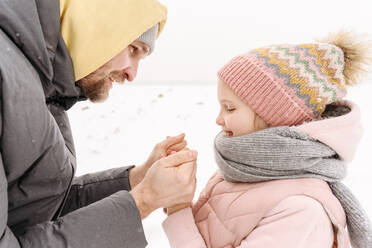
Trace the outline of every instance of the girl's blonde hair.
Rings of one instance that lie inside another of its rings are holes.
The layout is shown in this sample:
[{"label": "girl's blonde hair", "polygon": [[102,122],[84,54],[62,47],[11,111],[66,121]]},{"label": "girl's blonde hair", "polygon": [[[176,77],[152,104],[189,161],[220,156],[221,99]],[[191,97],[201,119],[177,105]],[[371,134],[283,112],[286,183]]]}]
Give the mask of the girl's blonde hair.
[{"label": "girl's blonde hair", "polygon": [[254,113],[254,127],[255,131],[257,131],[265,129],[269,127],[269,126],[255,111]]}]

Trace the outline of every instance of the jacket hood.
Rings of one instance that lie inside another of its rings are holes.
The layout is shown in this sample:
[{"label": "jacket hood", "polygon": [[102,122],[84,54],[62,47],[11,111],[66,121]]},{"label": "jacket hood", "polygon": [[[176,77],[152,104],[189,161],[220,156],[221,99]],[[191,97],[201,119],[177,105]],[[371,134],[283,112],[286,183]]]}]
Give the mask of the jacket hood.
[{"label": "jacket hood", "polygon": [[[70,56],[60,33],[59,0],[18,0],[16,1],[0,1],[0,28],[24,55],[28,62],[35,69],[39,76],[40,82],[29,81],[30,84],[41,83],[44,90],[45,97],[47,102],[58,104],[67,110],[77,101],[86,99],[83,92],[75,83],[72,62]],[[16,64],[12,65],[18,70],[22,69]],[[10,47],[1,47],[1,49],[12,49]]]},{"label": "jacket hood", "polygon": [[147,30],[159,23],[157,37],[162,30],[166,21],[167,8],[155,0],[83,0],[60,0],[60,12],[61,32],[73,62],[75,77],[76,81],[86,76],[94,71],[107,62]]},{"label": "jacket hood", "polygon": [[331,104],[337,106],[346,106],[350,108],[350,112],[340,116],[310,122],[297,126],[299,130],[316,139],[332,148],[340,157],[345,163],[351,162],[355,154],[357,146],[363,134],[363,128],[361,124],[361,120],[359,107],[352,102],[344,100]]},{"label": "jacket hood", "polygon": [[0,1],[0,27],[25,55],[31,63],[38,71],[42,79],[52,80],[53,74],[53,70],[52,61],[54,57],[58,42],[59,27],[58,10],[58,1],[50,1],[42,0],[38,1],[30,0],[20,0],[16,1]]}]

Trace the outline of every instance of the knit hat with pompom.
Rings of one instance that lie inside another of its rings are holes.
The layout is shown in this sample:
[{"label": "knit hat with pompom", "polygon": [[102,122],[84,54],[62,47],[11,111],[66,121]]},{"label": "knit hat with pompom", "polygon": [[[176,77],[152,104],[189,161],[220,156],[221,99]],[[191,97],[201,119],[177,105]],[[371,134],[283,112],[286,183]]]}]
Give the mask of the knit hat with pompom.
[{"label": "knit hat with pompom", "polygon": [[372,71],[372,43],[361,36],[349,31],[343,31],[329,35],[316,43],[292,45],[287,44],[270,46],[252,50],[231,60],[219,70],[218,77],[224,82],[270,126],[298,125],[304,122],[320,118],[327,105],[340,100],[346,95],[347,87],[360,82],[365,74]]}]

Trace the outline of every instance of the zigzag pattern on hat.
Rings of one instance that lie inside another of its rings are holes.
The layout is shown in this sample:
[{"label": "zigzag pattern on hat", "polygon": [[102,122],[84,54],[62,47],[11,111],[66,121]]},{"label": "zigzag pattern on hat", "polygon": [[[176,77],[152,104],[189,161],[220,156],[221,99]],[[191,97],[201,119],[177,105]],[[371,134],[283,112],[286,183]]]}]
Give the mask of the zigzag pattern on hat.
[{"label": "zigzag pattern on hat", "polygon": [[343,75],[343,71],[344,65],[342,52],[337,52],[336,47],[329,44],[304,44],[299,46],[299,47],[303,48],[307,48],[308,54],[312,55],[316,58],[316,62],[320,67],[323,73],[328,76],[329,82],[336,84],[338,88],[342,90],[346,90],[345,84],[345,80]]},{"label": "zigzag pattern on hat", "polygon": [[[338,52],[335,47],[328,44],[324,46],[320,44],[305,44],[300,46],[288,45],[280,45],[256,49],[252,51],[260,58],[264,60],[267,67],[275,70],[275,74],[280,77],[286,79],[287,86],[296,90],[298,97],[305,100],[307,106],[313,109],[314,113],[321,114],[324,110],[325,105],[334,101],[338,98],[342,97],[347,93],[344,84],[344,80],[342,76],[342,67],[337,63],[342,63],[341,57],[343,54]],[[333,58],[337,56],[336,60]]]},{"label": "zigzag pattern on hat", "polygon": [[300,49],[293,46],[289,46],[285,48],[278,46],[273,49],[277,49],[279,54],[282,54],[281,59],[285,60],[289,55],[290,60],[292,66],[300,70],[300,75],[309,79],[308,81],[309,87],[315,87],[319,90],[321,95],[325,96],[329,99],[332,99],[332,102],[336,100],[337,93],[335,88],[331,87],[335,90],[333,90],[327,87],[326,81],[322,77],[322,73],[316,65],[311,58],[313,56],[308,53],[307,49]]},{"label": "zigzag pattern on hat", "polygon": [[[342,56],[342,54],[338,56],[337,57],[337,64],[341,64],[340,65],[336,65],[335,60],[331,59],[329,59],[330,55],[335,53],[335,49],[332,48],[332,52],[330,53],[324,54],[324,59],[331,61],[329,64],[330,67],[334,68],[336,71],[334,80],[338,83],[336,84],[330,84],[321,77],[325,77],[321,69],[315,62],[316,61],[322,60],[317,57],[317,53],[314,53],[314,51],[310,52],[310,48],[315,44],[312,44],[308,45],[304,45],[303,48],[306,48],[304,49],[298,49],[304,52],[304,56],[309,57],[313,57],[313,60],[311,60],[312,69],[317,72],[318,78],[322,79],[322,84],[326,90],[331,87],[336,94],[333,94],[332,102],[337,101],[337,98],[341,98],[345,96],[346,92],[345,84],[345,80],[343,76],[342,71],[339,67],[343,68],[344,63],[340,61],[340,56]],[[322,49],[320,50],[331,51],[328,49]],[[327,46],[329,46],[328,43]],[[299,46],[302,47],[301,45]],[[339,91],[341,90],[342,92]],[[326,102],[329,103],[331,102]]]}]

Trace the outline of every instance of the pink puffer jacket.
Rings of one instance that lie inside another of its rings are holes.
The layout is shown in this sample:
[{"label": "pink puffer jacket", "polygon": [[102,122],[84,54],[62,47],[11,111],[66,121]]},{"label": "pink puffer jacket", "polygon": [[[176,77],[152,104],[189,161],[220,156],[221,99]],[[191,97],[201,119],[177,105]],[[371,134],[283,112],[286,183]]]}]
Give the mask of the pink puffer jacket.
[{"label": "pink puffer jacket", "polygon": [[[172,248],[200,248],[204,247],[223,248],[232,247],[261,248],[273,247],[280,248],[330,248],[334,247],[343,248],[349,248],[350,244],[348,235],[345,229],[346,219],[342,206],[332,193],[327,183],[321,180],[308,178],[300,179],[273,180],[268,182],[250,183],[230,183],[223,180],[218,171],[208,182],[197,201],[192,208],[184,209],[169,216],[162,225]],[[343,116],[304,124],[297,128],[333,148],[345,162],[351,161],[362,132],[359,109],[354,104],[345,101],[339,103],[348,105],[353,111]]]}]

